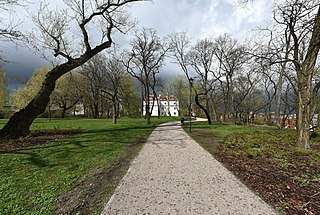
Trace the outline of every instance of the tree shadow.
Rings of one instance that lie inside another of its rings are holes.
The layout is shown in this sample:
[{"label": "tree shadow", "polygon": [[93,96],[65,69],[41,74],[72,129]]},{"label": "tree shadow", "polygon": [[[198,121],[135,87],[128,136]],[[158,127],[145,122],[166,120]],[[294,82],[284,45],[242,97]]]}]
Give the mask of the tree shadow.
[{"label": "tree shadow", "polygon": [[[50,140],[44,143],[39,145],[35,145],[30,147],[18,149],[14,151],[6,152],[0,152],[2,154],[12,153],[13,154],[27,155],[26,160],[35,165],[42,168],[47,167],[52,167],[58,165],[56,160],[50,161],[43,155],[42,151],[37,150],[48,150],[47,154],[50,154],[50,156],[55,155],[57,159],[67,157],[71,158],[75,155],[79,153],[83,153],[83,149],[87,150],[87,153],[93,152],[92,156],[94,156],[96,144],[94,143],[110,143],[121,144],[125,146],[125,147],[129,147],[134,144],[141,144],[145,143],[147,139],[147,135],[136,135],[135,131],[150,129],[150,133],[157,126],[144,125],[146,126],[136,126],[120,127],[116,127],[109,129],[92,130],[88,130],[78,135],[67,136],[61,139],[56,139]],[[114,150],[106,148],[102,151],[107,154],[108,152]],[[174,125],[160,125],[163,127],[171,127]]]},{"label": "tree shadow", "polygon": [[29,163],[31,163],[39,167],[53,167],[54,165],[49,164],[46,160],[42,159],[37,153],[33,152],[26,152],[22,151],[19,151],[12,153],[15,154],[28,155],[29,157],[25,159],[31,162]]}]

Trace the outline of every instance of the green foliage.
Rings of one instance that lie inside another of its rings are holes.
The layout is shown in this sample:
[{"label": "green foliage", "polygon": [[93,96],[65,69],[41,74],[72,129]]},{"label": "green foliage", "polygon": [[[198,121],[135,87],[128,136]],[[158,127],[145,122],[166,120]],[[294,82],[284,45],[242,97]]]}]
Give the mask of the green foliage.
[{"label": "green foliage", "polygon": [[87,79],[81,74],[77,72],[71,72],[64,75],[58,79],[56,84],[55,89],[50,97],[50,103],[51,107],[50,108],[55,110],[60,109],[61,114],[60,117],[64,119],[66,111],[70,110],[74,110],[74,109],[76,105],[77,104],[81,102],[84,94],[87,90],[88,82],[87,84]]},{"label": "green foliage", "polygon": [[295,182],[303,186],[308,186],[312,183],[315,182],[319,182],[320,180],[320,174],[316,175],[303,174],[299,176],[294,176],[293,179]]},{"label": "green foliage", "polygon": [[128,75],[124,75],[121,80],[120,83],[120,97],[122,98],[121,103],[123,107],[123,115],[131,117],[135,116],[139,116],[140,115],[139,111],[140,105],[140,100],[141,100],[137,92],[135,84],[136,84],[134,79],[133,77]]},{"label": "green foliage", "polygon": [[8,95],[7,88],[7,84],[6,73],[0,70],[0,111],[3,110],[4,105],[7,97]]},{"label": "green foliage", "polygon": [[[55,89],[52,94],[50,98],[51,99],[50,103],[52,108],[56,110],[60,109],[64,112],[74,107],[76,102],[80,100],[86,89],[85,89],[87,85],[85,77],[80,74],[76,72],[72,72],[66,74],[58,79],[56,83]],[[40,90],[43,82],[49,70],[48,68],[38,68],[35,72],[31,78],[27,82],[24,86],[16,90],[13,97],[15,105],[17,109],[21,109],[25,107],[36,95]]]},{"label": "green foliage", "polygon": [[187,79],[185,75],[177,75],[177,76],[167,82],[162,93],[165,95],[167,94],[172,95],[173,95],[178,99],[179,103],[179,110],[182,115],[188,115],[189,101],[189,90],[185,90],[189,88],[189,84]]},{"label": "green foliage", "polygon": [[14,103],[16,108],[19,109],[23,109],[35,96],[40,90],[43,82],[47,73],[49,72],[49,68],[38,68],[33,75],[27,82],[24,86],[16,90],[14,94]]},{"label": "green foliage", "polygon": [[[38,119],[32,124],[32,129],[85,129],[85,133],[52,142],[45,145],[33,147],[29,149],[18,150],[11,153],[0,153],[0,189],[1,193],[0,200],[0,214],[49,214],[53,213],[55,201],[59,196],[65,193],[69,190],[77,183],[90,179],[98,171],[104,168],[108,168],[116,161],[130,153],[134,144],[141,144],[148,136],[157,124],[175,119],[169,118],[153,119],[153,125],[146,125],[145,119],[127,119],[121,118],[118,124],[113,125],[110,120],[77,119],[73,120],[56,120]],[[0,120],[0,129],[4,124],[6,120]],[[113,192],[113,187],[109,192]]]}]

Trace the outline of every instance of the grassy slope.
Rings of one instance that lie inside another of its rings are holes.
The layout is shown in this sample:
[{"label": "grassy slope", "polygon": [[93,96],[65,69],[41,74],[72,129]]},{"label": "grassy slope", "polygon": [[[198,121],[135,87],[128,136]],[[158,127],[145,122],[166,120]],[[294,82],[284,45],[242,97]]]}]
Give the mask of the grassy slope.
[{"label": "grassy slope", "polygon": [[[145,120],[141,119],[120,119],[118,125],[113,125],[110,120],[97,120],[87,119],[65,120],[55,120],[39,119],[34,122],[32,129],[85,129],[84,133],[49,143],[45,145],[17,151],[10,153],[0,153],[0,214],[51,214],[56,204],[55,200],[68,191],[78,182],[88,180],[98,171],[103,168],[107,168],[120,158],[130,153],[132,143],[144,141],[151,132],[155,126],[161,122],[172,120],[172,118],[162,118],[161,120],[153,119],[153,125],[146,125]],[[0,127],[4,125],[4,120],[0,120]]]},{"label": "grassy slope", "polygon": [[[315,162],[320,162],[320,154],[318,150],[303,151],[296,146],[296,139],[297,139],[295,130],[280,130],[262,126],[243,126],[228,124],[222,124],[208,125],[204,123],[199,123],[194,125],[193,126],[193,131],[190,135],[200,143],[205,149],[213,151],[220,142],[223,150],[229,154],[229,155],[236,156],[244,155],[250,158],[256,158],[263,155],[272,157],[276,161],[280,163],[280,164],[286,160],[294,159],[300,156],[309,156],[311,164]],[[311,147],[317,149],[320,144],[320,136],[316,135],[311,142]]]},{"label": "grassy slope", "polygon": [[204,123],[198,123],[193,125],[193,131],[190,135],[203,147],[212,154],[219,160],[224,163],[236,174],[258,193],[276,207],[288,214],[299,214],[308,211],[311,213],[319,209],[318,205],[319,201],[319,186],[320,174],[319,170],[320,160],[320,136],[313,135],[310,151],[305,151],[296,147],[296,131],[292,130],[280,130],[267,127],[253,127],[223,124],[212,125],[208,125]]}]

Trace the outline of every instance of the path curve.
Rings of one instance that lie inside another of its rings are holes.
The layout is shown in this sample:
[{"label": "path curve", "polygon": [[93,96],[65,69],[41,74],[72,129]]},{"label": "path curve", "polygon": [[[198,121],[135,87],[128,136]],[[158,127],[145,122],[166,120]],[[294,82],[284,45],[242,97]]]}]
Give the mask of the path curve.
[{"label": "path curve", "polygon": [[111,215],[156,214],[206,214],[210,215],[215,214],[226,214],[269,215],[276,214],[274,210],[259,197],[257,196],[220,163],[215,159],[184,132],[179,123],[167,123],[161,125],[154,130],[140,153],[133,162],[130,168],[106,206],[101,215]]}]

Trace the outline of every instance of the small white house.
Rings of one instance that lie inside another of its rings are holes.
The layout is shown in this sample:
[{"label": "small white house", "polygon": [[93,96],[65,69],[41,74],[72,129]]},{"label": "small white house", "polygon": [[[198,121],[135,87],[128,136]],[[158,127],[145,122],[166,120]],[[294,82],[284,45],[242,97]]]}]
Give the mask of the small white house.
[{"label": "small white house", "polygon": [[[158,116],[160,113],[160,116],[179,116],[179,101],[173,96],[161,96],[154,98],[154,95],[150,95],[149,99],[150,103],[150,111],[152,108],[151,116]],[[146,114],[146,107],[147,99],[145,99],[143,103],[143,116],[147,115]],[[154,100],[154,104],[153,102]]]}]

